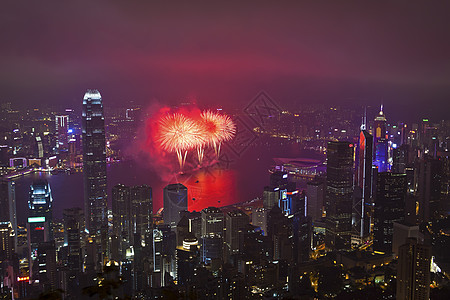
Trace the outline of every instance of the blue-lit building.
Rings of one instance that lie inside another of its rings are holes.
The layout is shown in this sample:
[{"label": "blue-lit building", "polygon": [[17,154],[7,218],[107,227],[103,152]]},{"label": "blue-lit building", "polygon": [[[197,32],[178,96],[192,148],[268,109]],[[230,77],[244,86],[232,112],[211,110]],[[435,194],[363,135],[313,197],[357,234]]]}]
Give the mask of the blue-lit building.
[{"label": "blue-lit building", "polygon": [[287,215],[291,215],[295,213],[298,209],[298,201],[301,196],[299,192],[296,188],[296,183],[289,180],[288,176],[288,172],[282,171],[274,171],[270,176],[270,185],[264,188],[263,198],[264,208],[269,209],[276,205],[282,210],[283,214]]},{"label": "blue-lit building", "polygon": [[52,213],[52,203],[53,201],[50,184],[44,179],[35,180],[30,187],[29,198],[29,213],[30,217],[45,217],[45,221],[49,223],[50,233],[50,238],[52,238],[52,220],[53,222]]},{"label": "blue-lit building", "polygon": [[381,106],[381,109],[374,121],[374,160],[373,164],[378,168],[378,172],[385,172],[390,170],[388,159],[388,135],[386,127],[386,123],[387,121],[383,111],[383,106]]},{"label": "blue-lit building", "polygon": [[206,264],[210,264],[212,261],[217,260],[221,260],[223,255],[223,240],[222,236],[213,234],[208,236],[203,236],[201,239],[201,261],[205,263]]},{"label": "blue-lit building", "polygon": [[39,280],[39,266],[38,261],[39,253],[39,248],[42,243],[53,240],[52,211],[52,204],[53,200],[50,186],[46,179],[38,179],[30,186],[29,197],[29,216],[27,224],[27,229],[29,253],[30,279],[34,280]]}]

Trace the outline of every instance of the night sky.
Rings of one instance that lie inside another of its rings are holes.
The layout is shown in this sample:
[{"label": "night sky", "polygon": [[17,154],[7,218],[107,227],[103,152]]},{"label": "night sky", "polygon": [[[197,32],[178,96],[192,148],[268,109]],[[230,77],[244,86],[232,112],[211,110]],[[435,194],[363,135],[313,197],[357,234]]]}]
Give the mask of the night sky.
[{"label": "night sky", "polygon": [[427,115],[436,118],[444,118],[450,109],[450,1],[417,2],[403,1],[327,1],[269,1],[217,1],[195,2],[185,1],[170,5],[161,1],[26,1],[3,1],[0,6],[0,102],[11,101],[19,106],[34,107],[36,103],[61,104],[69,106],[81,105],[82,96],[87,88],[100,89],[106,105],[114,105],[131,100],[144,105],[154,100],[167,104],[194,99],[201,105],[221,105],[240,108],[261,90],[266,90],[281,106],[296,107],[309,103],[344,104],[376,104],[384,102],[386,109],[400,118]]}]

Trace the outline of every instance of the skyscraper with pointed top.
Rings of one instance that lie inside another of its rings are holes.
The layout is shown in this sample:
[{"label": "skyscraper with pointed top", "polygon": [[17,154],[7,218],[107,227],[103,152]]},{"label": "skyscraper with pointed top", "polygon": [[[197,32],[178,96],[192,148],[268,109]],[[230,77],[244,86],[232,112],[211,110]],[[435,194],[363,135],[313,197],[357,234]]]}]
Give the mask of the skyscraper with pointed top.
[{"label": "skyscraper with pointed top", "polygon": [[373,136],[367,131],[366,120],[366,111],[365,113],[362,122],[358,145],[356,148],[356,157],[355,161],[356,165],[353,212],[352,215],[352,223],[354,228],[358,231],[361,238],[367,237],[370,233],[370,221],[372,208],[373,182],[373,173],[372,169],[373,159]]},{"label": "skyscraper with pointed top", "polygon": [[103,227],[107,226],[107,188],[106,165],[106,154],[105,131],[102,98],[98,90],[87,90],[83,99],[82,122],[83,165],[85,216],[86,228],[91,235],[99,235]]},{"label": "skyscraper with pointed top", "polygon": [[378,167],[378,172],[385,172],[389,170],[388,159],[388,137],[386,127],[386,123],[387,121],[383,111],[383,105],[382,105],[379,113],[376,117],[374,121],[374,165]]}]

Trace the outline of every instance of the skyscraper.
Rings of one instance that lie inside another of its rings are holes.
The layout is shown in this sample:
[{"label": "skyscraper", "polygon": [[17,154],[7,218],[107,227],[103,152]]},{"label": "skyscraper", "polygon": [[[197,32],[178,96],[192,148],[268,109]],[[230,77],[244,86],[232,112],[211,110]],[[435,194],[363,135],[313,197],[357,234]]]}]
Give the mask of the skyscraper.
[{"label": "skyscraper", "polygon": [[48,223],[49,233],[49,239],[52,239],[53,235],[52,229],[53,227],[52,223],[53,219],[52,214],[52,204],[53,200],[50,185],[45,179],[41,179],[34,181],[30,187],[29,198],[29,211],[30,217],[44,217],[46,222]]},{"label": "skyscraper", "polygon": [[283,259],[288,261],[293,259],[293,245],[292,240],[293,236],[292,227],[292,223],[291,218],[284,215],[281,210],[278,206],[274,206],[270,211],[268,215],[267,222],[267,234],[272,244],[272,256],[273,260],[279,260]]},{"label": "skyscraper", "polygon": [[407,185],[406,174],[384,172],[377,175],[376,191],[374,209],[374,235],[373,250],[388,253],[392,251],[392,242],[394,222],[401,222],[404,218],[404,213],[405,201],[407,190]]},{"label": "skyscraper", "polygon": [[13,259],[13,255],[15,251],[14,238],[16,234],[15,234],[13,230],[10,222],[6,222],[0,222],[0,260],[2,261],[7,260],[11,260]]},{"label": "skyscraper", "polygon": [[373,176],[372,172],[373,154],[373,137],[366,129],[366,122],[363,121],[357,148],[356,149],[356,165],[354,203],[353,218],[352,223],[356,230],[358,231],[361,238],[367,237],[370,233],[370,221],[372,205],[372,196],[373,188],[372,190]]},{"label": "skyscraper", "polygon": [[164,187],[163,194],[164,209],[163,214],[164,223],[169,225],[175,228],[181,218],[179,213],[188,209],[188,204],[187,200],[188,196],[188,189],[184,185],[180,183],[175,184],[170,184]]},{"label": "skyscraper", "polygon": [[68,143],[68,130],[69,116],[67,115],[56,115],[55,117],[57,142],[56,146],[61,150],[63,149],[67,149]]},{"label": "skyscraper", "polygon": [[386,127],[386,119],[383,111],[383,107],[382,105],[380,111],[374,121],[374,148],[375,152],[374,157],[374,163],[378,168],[378,172],[385,172],[389,170],[388,161],[388,139]]},{"label": "skyscraper", "polygon": [[132,233],[134,234],[132,238],[132,243],[135,242],[133,239],[134,236],[139,236],[143,239],[145,235],[150,233],[153,228],[153,221],[152,217],[153,213],[153,209],[152,188],[147,185],[141,185],[139,186],[135,186],[130,188],[131,214],[131,223]]},{"label": "skyscraper", "polygon": [[225,223],[224,219],[224,214],[219,208],[213,207],[209,207],[201,210],[202,226],[202,232],[201,236],[203,237],[211,235],[218,235],[222,237],[224,232]]},{"label": "skyscraper", "polygon": [[68,248],[67,261],[67,266],[65,274],[66,299],[77,299],[77,298],[82,280],[80,275],[82,271],[83,259],[83,254],[81,244],[81,234],[84,229],[84,214],[82,208],[71,208],[69,209],[64,209],[63,216],[65,240],[65,245],[66,243]]},{"label": "skyscraper", "polygon": [[426,157],[420,161],[419,170],[418,182],[419,216],[419,220],[422,222],[428,222],[432,219],[444,216],[448,213],[442,210],[443,206],[441,203],[441,193],[443,178],[443,160],[431,158],[430,157]]},{"label": "skyscraper", "polygon": [[354,145],[348,142],[341,141],[339,142],[329,142],[327,150],[327,180],[326,205],[326,216],[329,221],[328,234],[331,238],[332,244],[338,248],[349,248],[351,240],[351,227],[352,215],[353,193],[353,165]]},{"label": "skyscraper", "polygon": [[251,213],[252,221],[252,225],[260,228],[262,232],[263,235],[267,235],[267,219],[269,211],[269,210],[263,207],[259,207],[259,208],[254,207],[253,209],[252,207],[252,215]]},{"label": "skyscraper", "polygon": [[405,173],[405,170],[409,163],[409,156],[410,148],[408,144],[404,144],[399,147],[394,149],[393,152],[393,162],[392,171],[398,173]]},{"label": "skyscraper", "polygon": [[403,300],[425,300],[430,298],[430,274],[431,252],[431,246],[418,243],[416,238],[408,238],[405,244],[399,247],[397,274],[397,287],[396,298]]},{"label": "skyscraper", "polygon": [[88,90],[85,94],[83,99],[82,122],[83,160],[84,195],[85,207],[85,217],[86,227],[91,235],[99,235],[102,228],[107,225],[107,199],[106,156],[105,130],[102,99],[98,90]]},{"label": "skyscraper", "polygon": [[[111,250],[112,251],[114,260],[120,260],[125,258],[126,250],[130,245],[131,230],[130,221],[131,212],[130,201],[130,187],[120,184],[118,184],[112,188],[112,203],[113,225],[113,242],[116,238],[118,242]],[[118,249],[118,256],[116,256],[115,253]]]},{"label": "skyscraper", "polygon": [[35,280],[39,280],[39,264],[37,260],[39,256],[39,251],[38,253],[39,245],[42,243],[50,241],[50,235],[51,229],[48,222],[45,217],[40,216],[38,217],[28,217],[27,227],[28,249],[29,256],[28,259],[29,263],[30,275],[30,279]]},{"label": "skyscraper", "polygon": [[57,266],[55,240],[44,242],[39,243],[38,250],[38,255],[37,260],[39,268],[38,269],[38,273],[39,283],[42,287],[43,291],[53,290],[57,288]]},{"label": "skyscraper", "polygon": [[17,221],[16,206],[15,187],[15,183],[12,181],[1,180],[0,183],[0,222],[9,222],[14,235],[14,249],[17,245]]},{"label": "skyscraper", "polygon": [[320,180],[314,180],[307,183],[307,192],[306,190],[307,198],[307,214],[313,221],[318,220],[322,218],[322,216],[325,193],[324,194],[325,185],[324,181]]},{"label": "skyscraper", "polygon": [[234,210],[227,213],[226,216],[226,232],[225,241],[228,249],[227,249],[230,254],[234,254],[239,252],[243,241],[239,238],[240,236],[239,231],[246,227],[249,223],[249,217],[241,210]]},{"label": "skyscraper", "polygon": [[145,235],[150,233],[152,229],[152,191],[150,187],[146,185],[130,187],[120,184],[112,187],[112,202],[113,224],[113,243],[112,250],[114,259],[119,259],[115,252],[118,250],[122,258],[125,258],[126,249],[135,244],[135,236],[139,241],[145,238]]}]

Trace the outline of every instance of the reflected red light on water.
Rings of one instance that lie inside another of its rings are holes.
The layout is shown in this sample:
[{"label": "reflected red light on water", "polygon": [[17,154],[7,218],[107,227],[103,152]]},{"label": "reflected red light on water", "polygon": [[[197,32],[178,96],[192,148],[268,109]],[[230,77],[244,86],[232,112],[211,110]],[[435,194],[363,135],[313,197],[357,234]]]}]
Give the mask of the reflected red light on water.
[{"label": "reflected red light on water", "polygon": [[230,205],[238,202],[237,192],[236,171],[228,169],[224,170],[219,169],[209,170],[205,170],[203,169],[191,174],[178,178],[178,181],[188,188],[188,211],[200,211],[205,208],[212,206],[219,207]]}]

